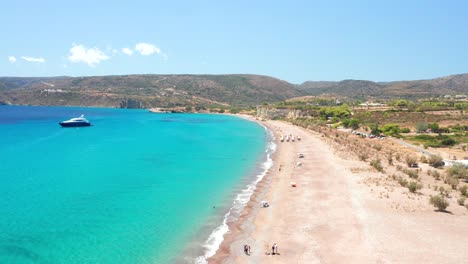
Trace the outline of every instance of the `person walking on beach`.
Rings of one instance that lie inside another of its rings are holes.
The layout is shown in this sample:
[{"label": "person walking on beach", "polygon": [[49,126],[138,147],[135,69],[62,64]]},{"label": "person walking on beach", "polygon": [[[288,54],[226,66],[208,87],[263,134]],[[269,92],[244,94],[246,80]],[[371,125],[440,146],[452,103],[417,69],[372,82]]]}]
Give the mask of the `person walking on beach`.
[{"label": "person walking on beach", "polygon": [[246,243],[244,246],[244,252],[247,256],[248,254],[248,246]]},{"label": "person walking on beach", "polygon": [[278,248],[278,246],[275,242],[274,247],[275,254],[279,255]]},{"label": "person walking on beach", "polygon": [[252,246],[248,245],[248,254],[250,257],[251,253],[251,247]]}]

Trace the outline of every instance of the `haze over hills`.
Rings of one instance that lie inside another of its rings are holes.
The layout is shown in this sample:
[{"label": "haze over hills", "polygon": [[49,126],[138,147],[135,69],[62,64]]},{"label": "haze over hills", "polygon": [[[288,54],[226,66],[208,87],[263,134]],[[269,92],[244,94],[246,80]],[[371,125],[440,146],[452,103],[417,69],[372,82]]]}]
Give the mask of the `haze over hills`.
[{"label": "haze over hills", "polygon": [[187,75],[132,75],[77,77],[0,77],[0,103],[11,104],[99,106],[112,107],[139,108],[161,107],[200,106],[227,107],[232,106],[251,106],[263,103],[275,102],[306,95],[328,95],[340,97],[348,97],[356,99],[421,98],[449,94],[468,94],[468,74],[453,75],[429,80],[382,82],[376,82],[361,80],[345,80],[338,82],[318,81],[310,81],[297,85],[268,76],[241,74],[223,75]]}]

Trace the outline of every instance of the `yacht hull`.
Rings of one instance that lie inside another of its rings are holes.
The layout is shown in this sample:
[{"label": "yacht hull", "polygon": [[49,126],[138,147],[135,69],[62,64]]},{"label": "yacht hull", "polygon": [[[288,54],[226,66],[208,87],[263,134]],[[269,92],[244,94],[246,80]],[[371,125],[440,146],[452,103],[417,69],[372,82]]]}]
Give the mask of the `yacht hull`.
[{"label": "yacht hull", "polygon": [[63,122],[59,122],[60,126],[65,127],[84,127],[91,126],[91,124],[89,123],[81,122],[77,123],[79,122],[72,122],[74,123],[70,122],[71,123]]}]

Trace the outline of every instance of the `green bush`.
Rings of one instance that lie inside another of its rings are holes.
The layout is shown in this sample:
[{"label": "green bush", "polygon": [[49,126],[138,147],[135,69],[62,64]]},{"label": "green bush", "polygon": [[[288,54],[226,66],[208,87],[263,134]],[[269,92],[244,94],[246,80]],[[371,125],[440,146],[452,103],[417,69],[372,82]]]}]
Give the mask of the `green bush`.
[{"label": "green bush", "polygon": [[456,144],[456,141],[454,139],[450,138],[445,138],[447,139],[443,139],[441,142],[442,145],[447,146],[452,146]]},{"label": "green bush", "polygon": [[431,123],[433,124],[429,124],[428,127],[428,128],[432,130],[432,132],[437,133],[439,130],[439,124],[435,123]]},{"label": "green bush", "polygon": [[402,133],[410,133],[410,129],[408,128],[401,128],[400,131]]},{"label": "green bush", "polygon": [[415,128],[416,126],[416,131],[419,132],[425,132],[428,128],[428,124],[424,122],[418,122],[417,124],[416,122]]},{"label": "green bush", "polygon": [[443,211],[449,206],[449,202],[442,196],[440,195],[434,195],[436,196],[431,196],[429,201],[431,205],[432,205],[438,209],[439,211]]},{"label": "green bush", "polygon": [[395,124],[386,124],[382,126],[380,130],[386,135],[390,136],[394,135],[398,135],[400,133],[400,129],[399,125]]},{"label": "green bush", "polygon": [[351,119],[350,120],[348,126],[352,128],[353,129],[358,129],[359,127],[359,120],[353,118]]}]

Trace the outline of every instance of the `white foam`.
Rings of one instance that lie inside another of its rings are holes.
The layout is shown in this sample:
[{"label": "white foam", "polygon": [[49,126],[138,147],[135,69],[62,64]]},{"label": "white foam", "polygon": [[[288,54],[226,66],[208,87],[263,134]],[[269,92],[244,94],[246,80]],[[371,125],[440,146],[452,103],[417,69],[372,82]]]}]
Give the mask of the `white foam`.
[{"label": "white foam", "polygon": [[200,264],[208,263],[207,259],[215,255],[216,252],[224,239],[224,235],[229,231],[228,221],[233,221],[237,219],[235,215],[238,216],[250,200],[251,197],[257,187],[257,185],[264,177],[272,166],[273,164],[272,155],[276,150],[276,145],[274,142],[274,136],[272,132],[262,125],[269,135],[269,142],[265,151],[267,155],[266,161],[261,166],[262,170],[252,182],[245,187],[236,197],[233,202],[233,204],[229,211],[225,215],[222,224],[214,229],[211,233],[203,246],[205,250],[204,254],[195,258],[195,263]]}]

